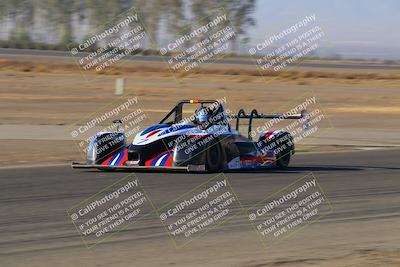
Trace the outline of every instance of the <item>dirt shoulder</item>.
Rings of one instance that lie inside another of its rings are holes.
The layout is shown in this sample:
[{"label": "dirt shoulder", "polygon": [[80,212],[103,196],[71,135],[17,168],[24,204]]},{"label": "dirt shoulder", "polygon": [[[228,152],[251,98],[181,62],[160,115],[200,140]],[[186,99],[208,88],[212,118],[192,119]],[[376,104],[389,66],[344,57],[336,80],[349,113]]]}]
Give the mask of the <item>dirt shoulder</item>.
[{"label": "dirt shoulder", "polygon": [[[367,120],[374,121],[373,127],[394,128],[392,119],[399,117],[400,95],[399,91],[400,75],[397,71],[385,70],[329,69],[304,68],[300,65],[280,73],[260,73],[255,66],[228,64],[207,65],[196,74],[186,75],[182,74],[172,75],[164,63],[137,61],[129,61],[117,67],[113,71],[99,75],[92,72],[81,72],[73,59],[29,56],[3,56],[0,60],[0,123],[5,124],[47,124],[54,125],[71,123],[118,98],[114,95],[115,79],[119,77],[125,78],[125,92],[138,95],[147,109],[169,110],[176,101],[185,98],[210,98],[225,95],[233,106],[239,108],[269,108],[265,111],[278,111],[305,94],[313,94],[332,117],[336,127],[346,124],[360,127],[368,126]],[[155,114],[159,117],[163,114]]]}]

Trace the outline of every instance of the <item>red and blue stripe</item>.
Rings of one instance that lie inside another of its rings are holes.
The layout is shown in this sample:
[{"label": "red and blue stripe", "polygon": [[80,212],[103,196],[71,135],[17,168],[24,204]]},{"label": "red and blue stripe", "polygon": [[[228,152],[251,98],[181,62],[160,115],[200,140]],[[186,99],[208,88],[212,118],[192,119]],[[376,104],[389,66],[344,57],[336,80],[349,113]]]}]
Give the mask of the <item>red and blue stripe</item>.
[{"label": "red and blue stripe", "polygon": [[172,164],[173,151],[171,150],[167,150],[157,155],[151,159],[146,161],[145,164],[145,166],[171,166]]},{"label": "red and blue stripe", "polygon": [[125,148],[120,150],[106,159],[102,164],[104,166],[121,166],[127,161],[128,157],[128,150]]}]

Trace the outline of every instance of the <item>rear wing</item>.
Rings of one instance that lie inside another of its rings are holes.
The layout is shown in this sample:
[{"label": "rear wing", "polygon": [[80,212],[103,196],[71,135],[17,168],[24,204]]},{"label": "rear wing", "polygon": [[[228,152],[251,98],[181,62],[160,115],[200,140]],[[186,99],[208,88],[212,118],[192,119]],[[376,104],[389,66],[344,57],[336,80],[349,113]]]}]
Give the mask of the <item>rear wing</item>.
[{"label": "rear wing", "polygon": [[252,137],[251,133],[252,129],[252,123],[253,119],[276,119],[280,120],[289,119],[302,119],[303,127],[303,129],[307,129],[309,126],[309,122],[306,110],[302,110],[301,113],[297,114],[287,114],[283,113],[267,114],[260,113],[255,109],[253,109],[249,115],[245,113],[244,109],[240,109],[237,115],[231,115],[230,118],[236,119],[236,130],[239,131],[240,121],[240,119],[248,119],[248,138],[252,141]]}]

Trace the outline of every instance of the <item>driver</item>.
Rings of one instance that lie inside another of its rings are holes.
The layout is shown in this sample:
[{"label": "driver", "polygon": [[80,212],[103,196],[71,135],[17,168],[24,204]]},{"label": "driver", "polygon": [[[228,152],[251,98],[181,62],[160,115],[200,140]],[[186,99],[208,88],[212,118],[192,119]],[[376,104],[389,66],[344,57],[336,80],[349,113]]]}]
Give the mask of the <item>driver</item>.
[{"label": "driver", "polygon": [[195,115],[196,121],[198,124],[202,124],[206,122],[210,119],[211,115],[211,110],[205,107],[202,107],[196,111]]}]

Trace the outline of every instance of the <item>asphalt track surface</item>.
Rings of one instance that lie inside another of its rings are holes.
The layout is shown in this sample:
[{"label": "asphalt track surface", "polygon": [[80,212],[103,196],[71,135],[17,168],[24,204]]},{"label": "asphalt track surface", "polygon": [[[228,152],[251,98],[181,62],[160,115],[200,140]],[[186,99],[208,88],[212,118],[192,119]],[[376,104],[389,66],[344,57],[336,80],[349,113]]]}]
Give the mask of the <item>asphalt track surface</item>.
[{"label": "asphalt track surface", "polygon": [[[400,70],[400,65],[375,64],[360,64],[352,63],[340,64],[336,63],[332,64],[317,63],[303,62],[300,67],[319,68],[349,69],[372,70]],[[71,58],[72,56],[70,52],[66,51],[40,50],[26,49],[22,49],[0,48],[0,55],[17,55],[40,56],[49,56]],[[130,60],[150,62],[159,62],[168,61],[168,57],[163,58],[159,56],[143,56],[137,55],[135,56],[127,57],[126,59]],[[254,65],[256,61],[252,60],[230,59],[222,59],[217,62],[212,63],[215,64]],[[89,55],[89,53],[83,52],[79,54],[82,57]]]},{"label": "asphalt track surface", "polygon": [[[162,242],[164,247],[169,241],[157,215],[148,217],[141,226],[121,232],[99,246],[98,250],[89,250],[84,247],[66,212],[71,207],[93,195],[129,173],[113,173],[94,171],[74,170],[67,166],[42,167],[0,168],[0,258],[6,266],[11,266],[12,262],[21,260],[20,266],[30,265],[34,266],[35,260],[42,262],[44,267],[48,257],[49,265],[56,264],[62,266],[72,264],[86,266],[90,266],[95,257],[99,259],[109,251],[123,247],[135,248],[136,260],[141,259],[141,266],[156,266],[159,261],[146,252],[154,250],[151,246]],[[225,173],[243,206],[249,207],[298,179],[312,172],[325,192],[333,207],[333,211],[314,224],[319,229],[313,237],[314,242],[329,246],[334,250],[344,245],[340,242],[351,242],[352,237],[346,237],[342,230],[333,230],[332,225],[348,222],[360,228],[363,223],[372,222],[377,228],[368,231],[373,238],[394,238],[400,249],[400,182],[399,149],[346,152],[303,154],[295,155],[290,168],[283,170],[269,170],[255,173],[247,172]],[[156,207],[162,206],[206,181],[217,174],[157,173],[138,172],[136,174],[148,195]],[[184,262],[179,262],[179,256],[164,256],[173,264],[188,266],[195,261],[205,263],[201,251],[215,242],[229,249],[230,243],[223,243],[229,236],[243,232],[250,237],[252,232],[244,217],[238,216],[216,230],[199,239],[191,251],[195,250],[197,254]],[[116,259],[105,256],[97,266],[121,265],[134,259],[121,257]],[[396,229],[390,229],[394,234],[384,237],[384,231],[378,227],[383,219],[397,222]],[[230,265],[227,259],[234,259],[237,252],[233,248],[223,252],[216,265]],[[322,233],[333,232],[329,239]],[[202,239],[210,240],[207,245],[202,243]],[[161,250],[156,253],[176,253]],[[254,233],[254,244],[259,242]],[[76,263],[80,259],[87,262]],[[64,255],[69,259],[60,259]],[[261,253],[258,257],[265,257]],[[75,253],[66,253],[71,250]]]}]

